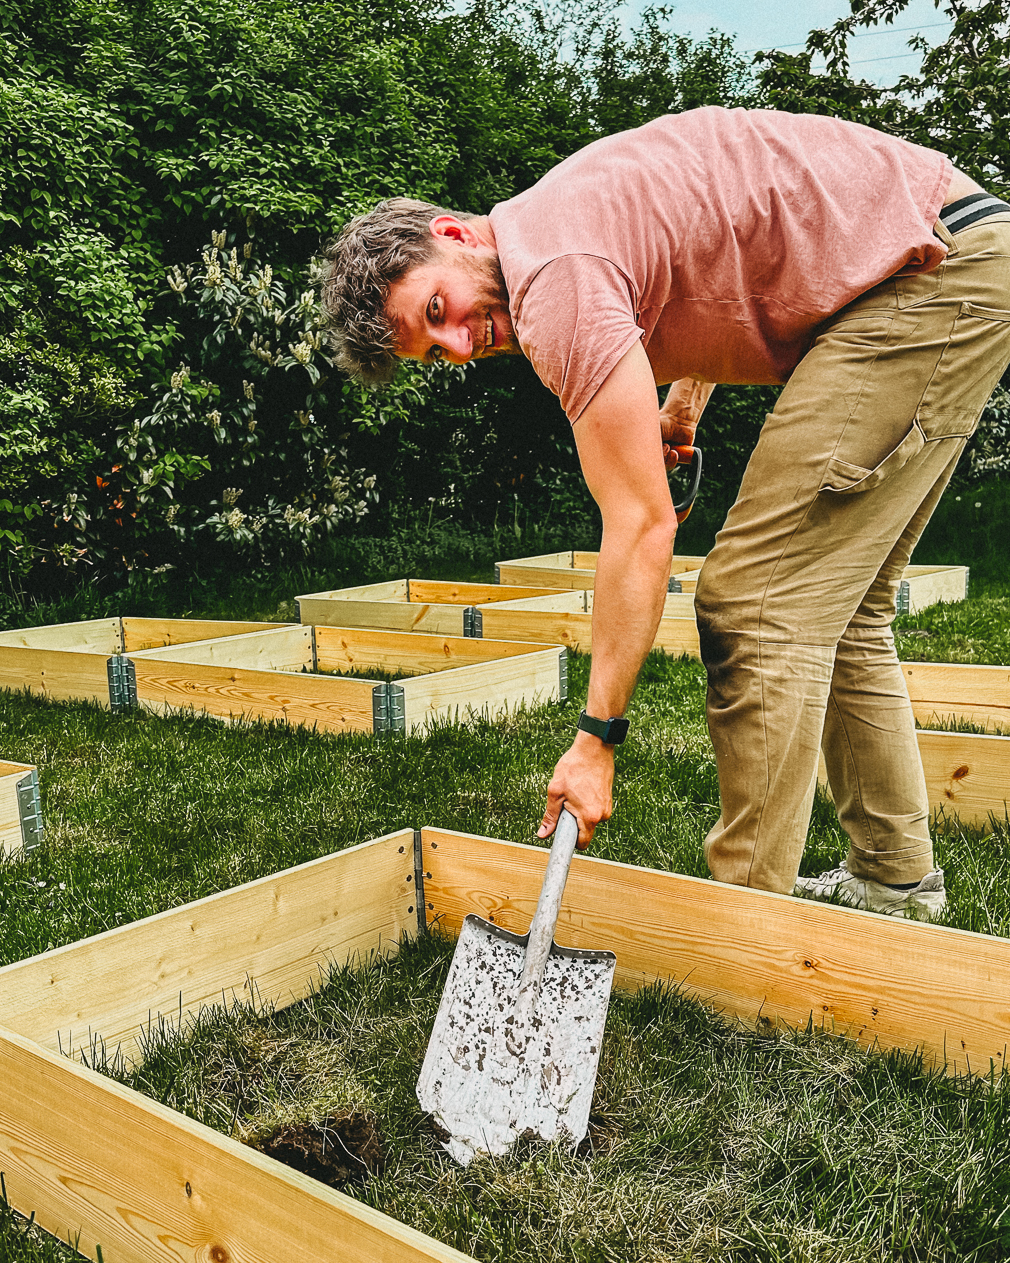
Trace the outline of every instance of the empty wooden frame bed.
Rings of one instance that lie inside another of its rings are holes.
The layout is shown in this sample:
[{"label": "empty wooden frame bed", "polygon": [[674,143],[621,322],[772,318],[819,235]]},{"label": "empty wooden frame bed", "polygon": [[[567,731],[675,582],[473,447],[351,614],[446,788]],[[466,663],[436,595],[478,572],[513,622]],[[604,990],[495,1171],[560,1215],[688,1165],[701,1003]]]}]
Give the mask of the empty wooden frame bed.
[{"label": "empty wooden frame bed", "polygon": [[[285,1005],[309,993],[324,967],[390,952],[435,922],[452,934],[471,911],[515,931],[527,930],[547,861],[547,850],[429,828],[403,831],[0,969],[0,1163],[10,1204],[93,1259],[114,1263],[269,1263],[298,1257],[343,1263],[462,1263],[466,1256],[78,1064],[67,1053],[91,1053],[97,1040],[133,1059],[143,1033],[160,1014],[171,1022],[232,994]],[[921,1049],[927,1061],[961,1072],[1003,1067],[1010,1030],[1010,941],[914,923],[706,881],[579,856],[574,860],[557,932],[561,943],[616,951],[618,985],[629,989],[657,979],[672,981],[719,1010],[747,1021],[819,1026],[879,1048]]]}]

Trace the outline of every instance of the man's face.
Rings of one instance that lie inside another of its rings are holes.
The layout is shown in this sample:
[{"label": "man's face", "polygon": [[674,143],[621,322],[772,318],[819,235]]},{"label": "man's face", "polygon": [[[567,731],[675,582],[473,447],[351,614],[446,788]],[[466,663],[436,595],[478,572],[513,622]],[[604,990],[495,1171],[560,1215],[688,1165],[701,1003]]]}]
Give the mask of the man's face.
[{"label": "man's face", "polygon": [[415,267],[391,285],[386,310],[397,337],[396,355],[429,363],[442,359],[455,364],[502,354],[521,354],[509,313],[508,296],[495,251],[488,247],[473,248],[456,242],[439,245],[431,262]]}]

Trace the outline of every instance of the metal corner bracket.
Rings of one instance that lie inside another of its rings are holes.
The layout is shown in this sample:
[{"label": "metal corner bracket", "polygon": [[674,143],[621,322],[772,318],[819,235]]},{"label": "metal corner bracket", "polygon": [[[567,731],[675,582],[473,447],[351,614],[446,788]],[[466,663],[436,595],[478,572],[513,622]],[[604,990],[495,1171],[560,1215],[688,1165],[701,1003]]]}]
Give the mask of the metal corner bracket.
[{"label": "metal corner bracket", "polygon": [[566,703],[568,699],[568,652],[567,648],[561,648],[559,655],[559,703]]},{"label": "metal corner bracket", "polygon": [[896,603],[896,614],[899,615],[910,613],[910,586],[907,580],[902,580],[899,585]]},{"label": "metal corner bracket", "polygon": [[494,584],[501,584],[500,573],[500,566],[497,562],[494,567]]},{"label": "metal corner bracket", "polygon": [[667,593],[680,593],[683,591],[681,582],[677,577],[671,576],[668,581]]},{"label": "metal corner bracket", "polygon": [[413,831],[415,905],[417,914],[418,934],[427,934],[427,907],[425,891],[425,876],[423,863],[422,840],[422,832],[419,828]]},{"label": "metal corner bracket", "polygon": [[372,693],[373,729],[376,735],[383,735],[389,733],[406,733],[404,688],[396,683],[383,683],[375,686]]},{"label": "metal corner bracket", "polygon": [[474,606],[468,606],[463,609],[463,636],[471,638],[482,638],[482,613],[480,609]]},{"label": "metal corner bracket", "polygon": [[107,660],[110,708],[113,713],[123,713],[138,706],[135,665],[126,655],[115,655]]},{"label": "metal corner bracket", "polygon": [[25,852],[34,850],[41,844],[43,836],[43,822],[37,770],[33,769],[17,782],[16,787],[23,846]]}]

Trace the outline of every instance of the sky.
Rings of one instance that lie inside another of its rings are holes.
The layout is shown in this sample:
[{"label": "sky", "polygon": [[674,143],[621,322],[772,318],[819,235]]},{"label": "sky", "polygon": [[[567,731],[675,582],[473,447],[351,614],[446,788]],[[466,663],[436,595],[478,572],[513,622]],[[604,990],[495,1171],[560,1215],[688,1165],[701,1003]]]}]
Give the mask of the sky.
[{"label": "sky", "polygon": [[[713,27],[735,36],[738,49],[743,52],[775,48],[802,51],[809,29],[828,26],[850,12],[847,0],[682,0],[674,5],[669,22],[672,30],[698,38],[705,36]],[[935,8],[931,0],[911,0],[905,10],[897,15],[891,27],[883,26],[858,34],[850,42],[850,59],[853,75],[884,85],[891,85],[903,74],[916,72],[921,58],[907,47],[907,41],[919,30],[931,44],[941,43],[952,25],[942,10]],[[627,12],[629,16],[642,6],[635,0],[629,0]],[[815,70],[824,63],[815,59]]]}]

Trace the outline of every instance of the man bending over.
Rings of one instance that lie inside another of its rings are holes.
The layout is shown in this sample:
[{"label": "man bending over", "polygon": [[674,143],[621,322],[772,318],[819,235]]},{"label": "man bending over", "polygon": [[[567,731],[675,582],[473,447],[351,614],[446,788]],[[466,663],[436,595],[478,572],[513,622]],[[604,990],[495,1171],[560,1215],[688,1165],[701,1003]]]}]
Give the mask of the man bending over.
[{"label": "man bending over", "polygon": [[[719,771],[721,814],[704,845],[715,879],[777,891],[829,895],[879,910],[936,912],[945,901],[942,871],[934,869],[926,791],[911,709],[890,630],[901,575],[990,394],[1010,360],[1010,207],[989,195],[942,155],[856,124],[818,116],[706,107],[598,141],[558,165],[531,189],[477,217],[397,198],[349,224],[329,250],[331,267],[324,293],[340,365],[366,382],[389,380],[400,357],[461,363],[497,354],[525,354],[571,420],[585,479],[603,514],[586,719],[554,771],[539,836],[551,834],[564,804],[577,817],[581,847],[611,812],[614,738],[657,630],[665,597],[676,525],[666,473],[670,445],[690,443],[714,383],[786,383],[748,464],[737,499],[700,573],[695,604],[708,686],[707,715]],[[847,861],[827,875],[797,881],[822,747],[839,819],[851,842]],[[656,387],[672,383],[661,408]]]}]

